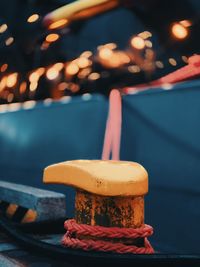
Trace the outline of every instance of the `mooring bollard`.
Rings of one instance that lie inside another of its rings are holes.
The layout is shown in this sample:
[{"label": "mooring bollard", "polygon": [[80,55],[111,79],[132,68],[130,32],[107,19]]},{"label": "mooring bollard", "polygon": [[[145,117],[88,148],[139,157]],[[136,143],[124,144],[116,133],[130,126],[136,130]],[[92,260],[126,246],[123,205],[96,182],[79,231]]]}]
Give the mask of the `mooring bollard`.
[{"label": "mooring bollard", "polygon": [[[141,249],[147,244],[145,237],[152,234],[152,228],[148,228],[144,223],[144,196],[148,191],[148,175],[145,169],[139,164],[134,162],[118,161],[84,160],[75,160],[52,165],[46,168],[44,172],[44,183],[57,183],[72,186],[76,188],[75,210],[75,221],[66,222],[65,226],[67,230],[71,229],[71,233],[68,232],[64,240],[64,245],[70,246],[76,248],[80,247],[88,251],[88,247],[84,242],[91,240],[90,249],[95,246],[95,250],[99,245],[91,245],[95,242],[109,242],[111,248],[113,244],[120,243],[127,247],[136,246]],[[103,233],[104,230],[123,232],[117,235],[108,234]]]}]

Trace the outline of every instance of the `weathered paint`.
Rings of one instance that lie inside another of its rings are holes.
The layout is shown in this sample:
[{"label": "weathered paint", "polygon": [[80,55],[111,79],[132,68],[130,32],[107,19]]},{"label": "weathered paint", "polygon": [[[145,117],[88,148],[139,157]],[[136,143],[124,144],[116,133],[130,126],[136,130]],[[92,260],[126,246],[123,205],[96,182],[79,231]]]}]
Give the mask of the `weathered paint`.
[{"label": "weathered paint", "polygon": [[[97,225],[108,227],[116,227],[137,228],[141,227],[144,223],[144,196],[110,197],[101,196],[89,193],[81,190],[77,190],[76,194],[75,209],[75,218],[77,223],[82,224],[86,224],[94,226]],[[127,239],[113,240],[115,242],[121,242],[131,244],[143,245],[143,239],[138,239],[134,240],[125,238]],[[84,236],[78,238],[90,238]]]}]

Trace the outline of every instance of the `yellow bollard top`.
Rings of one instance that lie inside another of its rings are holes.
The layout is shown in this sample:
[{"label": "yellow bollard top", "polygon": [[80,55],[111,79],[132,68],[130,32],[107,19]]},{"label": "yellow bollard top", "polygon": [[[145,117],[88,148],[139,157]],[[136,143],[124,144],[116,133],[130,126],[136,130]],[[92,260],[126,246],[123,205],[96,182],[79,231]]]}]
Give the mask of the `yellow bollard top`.
[{"label": "yellow bollard top", "polygon": [[135,162],[121,161],[116,161],[108,160],[110,161],[96,160],[75,160],[71,161],[68,161],[52,165],[45,168],[44,172],[43,181],[46,183],[51,183],[62,184],[75,187],[94,194],[106,196],[140,196],[145,195],[148,191],[148,174],[144,167],[139,164]]}]

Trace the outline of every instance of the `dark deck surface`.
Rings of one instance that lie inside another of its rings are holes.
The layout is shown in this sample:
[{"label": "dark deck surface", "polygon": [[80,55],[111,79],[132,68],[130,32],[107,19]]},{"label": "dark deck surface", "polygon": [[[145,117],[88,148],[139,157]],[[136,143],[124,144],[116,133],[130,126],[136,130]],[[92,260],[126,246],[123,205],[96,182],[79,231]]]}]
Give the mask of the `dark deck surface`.
[{"label": "dark deck surface", "polygon": [[[33,267],[62,267],[66,266],[67,267],[73,267],[78,266],[64,261],[54,260],[42,255],[43,254],[34,253],[19,246],[11,239],[7,237],[4,233],[0,233],[0,267]],[[53,235],[49,236],[45,235],[46,236],[40,236],[40,239],[46,241],[44,242],[59,243],[61,236],[62,235]]]}]

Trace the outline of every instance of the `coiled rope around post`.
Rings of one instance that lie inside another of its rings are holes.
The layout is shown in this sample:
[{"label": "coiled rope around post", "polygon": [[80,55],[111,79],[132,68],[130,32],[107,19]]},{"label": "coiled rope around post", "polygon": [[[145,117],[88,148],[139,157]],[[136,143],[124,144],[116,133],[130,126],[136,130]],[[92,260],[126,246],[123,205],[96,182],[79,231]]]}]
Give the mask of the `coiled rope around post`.
[{"label": "coiled rope around post", "polygon": [[[153,254],[154,250],[147,239],[147,237],[153,235],[153,228],[148,225],[144,225],[141,227],[136,229],[132,228],[105,227],[99,226],[93,226],[82,224],[77,224],[75,220],[67,220],[64,225],[67,231],[63,238],[62,242],[64,246],[69,247],[75,249],[81,249],[86,251],[90,251],[92,250],[96,251],[109,252],[114,252],[122,254],[128,253],[141,254]],[[117,240],[121,238],[135,239],[138,238],[144,238],[144,246],[140,247],[133,245],[126,245]],[[79,235],[82,237],[87,237],[87,239],[80,239],[76,236]],[[107,240],[94,239],[97,238],[103,238]]]}]

